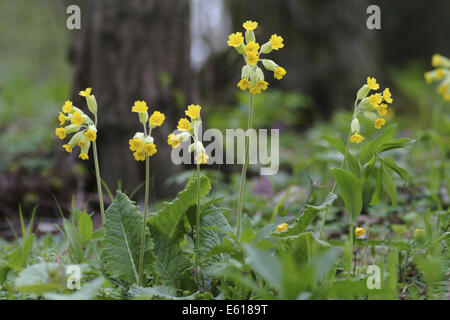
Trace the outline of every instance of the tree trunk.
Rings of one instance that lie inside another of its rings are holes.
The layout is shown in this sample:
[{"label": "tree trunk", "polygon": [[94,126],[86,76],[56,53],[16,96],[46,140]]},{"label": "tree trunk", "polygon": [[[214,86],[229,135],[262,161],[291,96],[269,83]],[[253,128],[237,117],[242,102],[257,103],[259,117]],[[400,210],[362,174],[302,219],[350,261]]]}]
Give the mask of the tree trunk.
[{"label": "tree trunk", "polygon": [[126,191],[130,192],[144,180],[144,164],[135,161],[128,147],[128,140],[138,131],[143,131],[137,115],[131,112],[131,107],[136,100],[146,100],[149,106],[149,113],[158,110],[166,114],[166,122],[152,132],[158,151],[151,159],[152,176],[151,191],[151,198],[161,198],[172,194],[164,183],[167,177],[179,170],[170,159],[170,148],[167,144],[167,136],[175,128],[178,115],[188,102],[195,102],[196,86],[190,64],[189,0],[98,0],[85,1],[80,5],[82,26],[77,32],[71,57],[75,67],[73,99],[75,105],[85,108],[84,100],[77,93],[86,87],[92,87],[98,103],[99,114],[98,137],[99,160],[102,177],[113,190],[120,180]]}]

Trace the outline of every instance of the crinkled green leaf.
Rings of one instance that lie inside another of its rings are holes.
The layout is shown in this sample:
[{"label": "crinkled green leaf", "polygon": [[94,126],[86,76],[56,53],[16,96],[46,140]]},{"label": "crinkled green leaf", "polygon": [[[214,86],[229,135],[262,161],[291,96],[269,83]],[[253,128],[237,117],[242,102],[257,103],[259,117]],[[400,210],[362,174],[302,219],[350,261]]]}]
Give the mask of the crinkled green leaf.
[{"label": "crinkled green leaf", "polygon": [[346,207],[350,216],[351,221],[354,222],[358,217],[362,209],[362,186],[360,180],[355,177],[352,173],[343,169],[337,168],[330,169],[331,170],[336,180],[340,190],[340,194],[344,201]]},{"label": "crinkled green leaf", "polygon": [[[139,278],[138,273],[141,242],[141,236],[144,216],[140,213],[138,208],[126,195],[117,190],[117,196],[113,202],[106,211],[106,222],[104,226],[105,233],[104,236],[104,248],[102,254],[102,259],[104,263],[106,271],[112,276],[120,279],[129,283],[139,283]],[[144,273],[151,273],[154,257],[152,251],[153,243],[147,230],[145,238],[144,269]]]}]

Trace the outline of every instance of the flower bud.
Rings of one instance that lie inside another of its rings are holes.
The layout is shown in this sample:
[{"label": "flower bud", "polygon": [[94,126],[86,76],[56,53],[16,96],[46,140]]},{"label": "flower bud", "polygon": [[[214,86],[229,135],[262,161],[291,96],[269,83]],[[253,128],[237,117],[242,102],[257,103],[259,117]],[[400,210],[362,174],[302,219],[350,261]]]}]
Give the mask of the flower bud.
[{"label": "flower bud", "polygon": [[177,135],[176,135],[180,140],[181,142],[185,142],[189,140],[190,138],[190,134],[187,132],[183,132],[181,133]]},{"label": "flower bud", "polygon": [[261,49],[261,53],[267,54],[271,52],[273,49],[272,50],[272,45],[270,41],[266,42],[266,43],[262,45]]},{"label": "flower bud", "polygon": [[195,149],[197,154],[200,154],[205,152],[204,146],[203,146],[202,142],[198,141],[195,144]]},{"label": "flower bud", "polygon": [[195,145],[195,143],[193,143],[189,146],[188,151],[190,153],[192,153],[194,149]]},{"label": "flower bud", "polygon": [[148,114],[148,112],[140,112],[139,115],[140,122],[143,124],[147,124],[146,123],[149,117]]},{"label": "flower bud", "polygon": [[136,139],[144,140],[145,138],[144,134],[141,132],[137,132],[134,136],[133,138]]},{"label": "flower bud", "polygon": [[97,114],[97,103],[94,95],[89,95],[86,99],[88,107],[89,111],[95,115]]},{"label": "flower bud", "polygon": [[247,44],[251,42],[251,41],[255,41],[255,35],[253,31],[248,31],[248,29],[245,33],[245,37],[246,41]]},{"label": "flower bud", "polygon": [[358,90],[357,95],[357,99],[360,100],[364,99],[368,94],[370,91],[371,90],[367,84],[365,84]]},{"label": "flower bud", "polygon": [[275,71],[278,66],[274,61],[267,59],[261,59],[262,62],[265,68],[270,71]]},{"label": "flower bud", "polygon": [[351,123],[351,129],[352,133],[357,132],[361,131],[360,130],[360,125],[359,121],[357,117],[354,117]]}]

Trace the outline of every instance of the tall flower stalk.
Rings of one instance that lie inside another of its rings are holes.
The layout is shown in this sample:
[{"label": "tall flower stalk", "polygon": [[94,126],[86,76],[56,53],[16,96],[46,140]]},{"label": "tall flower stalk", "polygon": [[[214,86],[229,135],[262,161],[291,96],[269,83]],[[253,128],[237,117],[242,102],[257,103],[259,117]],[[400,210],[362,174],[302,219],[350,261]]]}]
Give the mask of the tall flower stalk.
[{"label": "tall flower stalk", "polygon": [[146,101],[136,101],[132,107],[132,112],[138,113],[140,122],[143,126],[143,132],[137,132],[132,139],[129,140],[130,150],[131,150],[136,161],[145,161],[145,189],[144,212],[144,217],[141,236],[141,241],[139,265],[139,285],[143,286],[144,253],[145,255],[145,237],[148,212],[149,193],[150,159],[157,151],[156,145],[154,144],[154,140],[151,135],[152,129],[162,125],[165,119],[165,115],[158,111],[154,111],[150,117],[148,114],[148,107]]},{"label": "tall flower stalk", "polygon": [[[360,126],[359,117],[364,117],[370,121],[372,121],[376,129],[381,129],[386,123],[386,119],[384,118],[388,113],[388,105],[393,102],[389,88],[387,88],[381,93],[374,93],[368,96],[371,90],[375,91],[381,88],[374,77],[367,77],[367,83],[365,84],[358,90],[354,104],[354,109],[351,122],[343,159],[339,168],[343,169],[347,160],[351,143],[360,143],[365,139],[360,133]],[[322,237],[324,228],[328,212],[329,207],[327,207],[324,213],[320,227],[319,238],[320,240]],[[353,239],[353,225],[350,225],[350,232],[349,236]],[[337,185],[337,181],[335,181],[332,188],[331,192],[335,192]]]},{"label": "tall flower stalk", "polygon": [[189,105],[185,113],[190,119],[184,118],[180,119],[177,126],[178,132],[177,134],[171,133],[168,137],[168,144],[173,148],[178,148],[182,142],[193,140],[193,143],[189,146],[188,151],[191,152],[195,151],[195,156],[197,183],[197,206],[195,224],[195,269],[198,286],[204,291],[205,288],[203,276],[201,271],[199,250],[200,242],[200,223],[201,215],[200,204],[201,206],[200,197],[200,181],[201,175],[200,170],[200,166],[207,163],[209,156],[207,155],[201,139],[201,126],[202,122],[200,116],[201,106],[197,105]]},{"label": "tall flower stalk", "polygon": [[[62,108],[62,112],[60,112],[58,118],[60,127],[56,128],[55,133],[61,140],[65,139],[69,134],[74,134],[68,143],[63,145],[63,147],[68,153],[72,153],[75,146],[80,148],[79,158],[83,160],[89,160],[89,151],[92,143],[93,148],[95,171],[97,183],[99,201],[102,220],[103,225],[105,222],[105,214],[102,190],[100,171],[98,161],[98,156],[96,143],[97,135],[97,103],[94,95],[91,93],[93,88],[87,88],[84,90],[79,92],[79,95],[85,97],[89,111],[94,115],[94,121],[80,109],[74,106],[70,100],[66,101]],[[71,122],[66,126],[64,126],[67,122]]]},{"label": "tall flower stalk", "polygon": [[244,160],[240,180],[239,193],[237,209],[237,236],[240,237],[241,231],[241,224],[243,208],[244,193],[246,178],[246,174],[249,162],[249,154],[250,132],[253,128],[253,96],[267,90],[268,86],[268,82],[264,81],[264,73],[257,63],[261,62],[265,69],[274,72],[274,78],[281,80],[286,73],[286,70],[271,60],[267,59],[260,59],[261,54],[268,54],[273,50],[277,50],[284,47],[283,38],[275,34],[272,35],[269,41],[260,46],[256,41],[254,30],[258,27],[258,23],[253,21],[247,21],[242,25],[245,29],[245,44],[244,37],[241,32],[232,33],[229,37],[228,45],[235,48],[238,53],[242,55],[246,64],[242,67],[241,79],[237,85],[243,91],[249,90],[249,110],[247,131],[245,141],[245,149]]}]

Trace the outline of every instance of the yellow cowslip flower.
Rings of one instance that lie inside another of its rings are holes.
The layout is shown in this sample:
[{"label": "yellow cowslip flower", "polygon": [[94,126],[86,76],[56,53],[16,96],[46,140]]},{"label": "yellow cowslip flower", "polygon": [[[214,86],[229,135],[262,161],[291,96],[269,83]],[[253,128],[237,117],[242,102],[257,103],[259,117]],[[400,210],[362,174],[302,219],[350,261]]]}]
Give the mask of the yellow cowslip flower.
[{"label": "yellow cowslip flower", "polygon": [[279,80],[281,80],[286,73],[286,70],[282,67],[278,66],[275,70],[274,73],[274,77]]},{"label": "yellow cowslip flower", "polygon": [[364,139],[364,137],[363,136],[358,134],[359,133],[354,133],[350,138],[350,142],[353,143],[358,143],[358,144],[362,142]]},{"label": "yellow cowslip flower", "polygon": [[132,107],[132,112],[139,113],[143,113],[147,112],[148,108],[148,107],[145,101],[135,101],[134,105]]},{"label": "yellow cowslip flower", "polygon": [[71,119],[71,123],[75,125],[81,125],[83,123],[82,114],[79,112],[74,112],[72,117]]},{"label": "yellow cowslip flower", "polygon": [[95,141],[97,136],[95,131],[91,129],[89,129],[84,133],[84,137],[85,137],[87,141],[93,141],[91,142]]},{"label": "yellow cowslip flower", "polygon": [[66,136],[66,129],[61,127],[55,129],[55,133],[61,140],[65,138]]},{"label": "yellow cowslip flower", "polygon": [[389,88],[386,88],[383,92],[383,99],[388,103],[392,103],[393,101],[392,97],[391,99],[391,94]]},{"label": "yellow cowslip flower", "polygon": [[84,97],[87,98],[90,96],[92,89],[93,88],[87,88],[83,91],[81,91],[80,90],[79,95]]},{"label": "yellow cowslip flower", "polygon": [[432,61],[431,63],[433,67],[438,67],[441,63],[441,56],[438,54],[434,54],[432,57]]},{"label": "yellow cowslip flower", "polygon": [[62,146],[68,153],[72,153],[72,148],[69,144],[65,144]]},{"label": "yellow cowslip flower", "polygon": [[258,24],[259,23],[255,22],[249,20],[243,23],[243,27],[248,31],[252,31],[257,28]]},{"label": "yellow cowslip flower", "polygon": [[276,228],[276,231],[279,232],[286,230],[288,228],[288,224],[286,223],[281,223],[283,224],[279,224]]},{"label": "yellow cowslip flower", "polygon": [[81,148],[83,148],[86,144],[86,140],[81,140],[76,144]]},{"label": "yellow cowslip flower", "polygon": [[248,65],[252,66],[256,65],[259,60],[259,56],[254,52],[252,52],[246,55],[246,60]]},{"label": "yellow cowslip flower", "polygon": [[277,35],[278,34],[273,34],[270,39],[270,44],[271,42],[272,49],[277,50],[284,47],[283,40],[283,38],[282,37]]},{"label": "yellow cowslip flower", "polygon": [[358,237],[362,237],[366,234],[366,230],[364,228],[360,227],[356,227],[355,230],[355,235]]},{"label": "yellow cowslip flower", "polygon": [[443,94],[448,90],[449,86],[448,84],[441,84],[437,89],[437,93],[442,94]]},{"label": "yellow cowslip flower", "polygon": [[173,134],[169,134],[168,139],[167,141],[169,145],[173,148],[175,148],[179,146],[181,142],[180,138]]},{"label": "yellow cowslip flower", "polygon": [[241,32],[237,32],[229,35],[228,45],[234,47],[238,47],[243,44],[244,40],[244,38]]},{"label": "yellow cowslip flower", "polygon": [[133,155],[136,161],[144,161],[146,157],[146,156],[145,152],[141,150],[142,151],[137,151],[133,153]]},{"label": "yellow cowslip flower", "polygon": [[379,93],[376,93],[369,96],[369,101],[374,107],[378,107],[378,105],[382,102],[382,98]]},{"label": "yellow cowslip flower", "polygon": [[244,51],[246,55],[253,55],[251,54],[257,55],[258,53],[259,48],[260,50],[260,45],[254,41],[250,41],[244,48]]},{"label": "yellow cowslip flower", "polygon": [[179,120],[177,128],[181,131],[190,131],[191,129],[190,123],[187,118],[183,118]]},{"label": "yellow cowslip flower", "polygon": [[249,80],[247,79],[241,79],[237,85],[242,91],[244,91],[250,88],[251,86],[251,84]]},{"label": "yellow cowslip flower", "polygon": [[63,106],[62,109],[63,112],[68,113],[72,112],[73,104],[71,101],[67,100]]},{"label": "yellow cowslip flower", "polygon": [[67,118],[62,112],[60,112],[58,118],[59,122],[60,120],[60,125],[62,125],[66,122]]},{"label": "yellow cowslip flower", "polygon": [[80,153],[79,156],[80,159],[84,160],[88,160],[89,158],[88,154],[86,153]]},{"label": "yellow cowslip flower", "polygon": [[161,126],[163,123],[165,119],[165,115],[162,113],[158,111],[154,111],[151,116],[150,115],[149,121],[152,126]]},{"label": "yellow cowslip flower", "polygon": [[189,104],[187,111],[186,109],[185,114],[191,118],[192,120],[195,119],[200,116],[201,106],[199,105],[195,105],[191,104],[190,106]]},{"label": "yellow cowslip flower", "polygon": [[250,93],[253,95],[258,94],[260,94],[262,90],[266,90],[268,87],[268,83],[266,81],[260,80],[250,89]]},{"label": "yellow cowslip flower", "polygon": [[377,83],[375,78],[373,77],[367,77],[367,84],[370,89],[374,90],[378,90],[379,88],[379,84]]},{"label": "yellow cowslip flower", "polygon": [[202,152],[203,153],[198,154],[195,158],[196,163],[199,164],[206,164],[208,159],[209,159],[209,157],[206,153]]},{"label": "yellow cowslip flower", "polygon": [[436,68],[435,71],[436,75],[436,79],[438,80],[442,79],[445,75],[444,70],[441,68]]},{"label": "yellow cowslip flower", "polygon": [[137,138],[134,138],[129,140],[130,150],[133,151],[137,151],[142,149],[144,145],[144,142],[141,140]]},{"label": "yellow cowslip flower", "polygon": [[150,156],[154,155],[157,151],[156,145],[152,143],[146,143],[143,148],[144,152],[149,156]]},{"label": "yellow cowslip flower", "polygon": [[376,129],[381,129],[383,125],[384,126],[386,122],[384,118],[379,118],[375,119],[374,125]]},{"label": "yellow cowslip flower", "polygon": [[377,111],[380,116],[385,116],[387,113],[387,106],[388,108],[387,104],[381,104],[377,107]]},{"label": "yellow cowslip flower", "polygon": [[425,72],[424,75],[424,77],[426,81],[426,83],[430,84],[433,80],[433,78],[430,72]]}]

